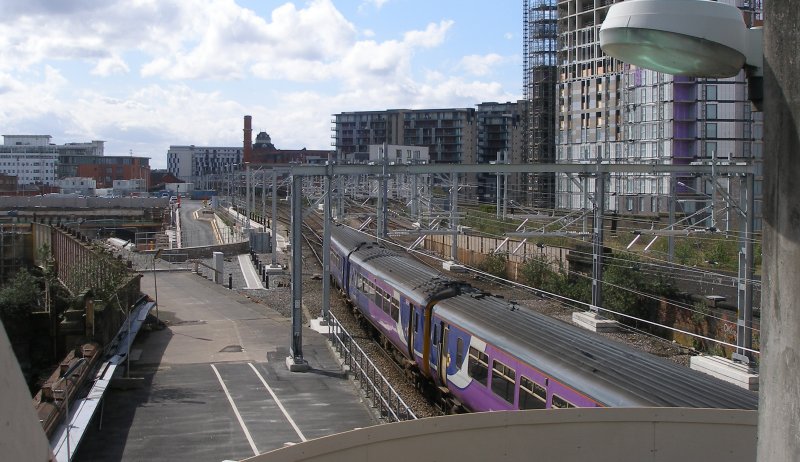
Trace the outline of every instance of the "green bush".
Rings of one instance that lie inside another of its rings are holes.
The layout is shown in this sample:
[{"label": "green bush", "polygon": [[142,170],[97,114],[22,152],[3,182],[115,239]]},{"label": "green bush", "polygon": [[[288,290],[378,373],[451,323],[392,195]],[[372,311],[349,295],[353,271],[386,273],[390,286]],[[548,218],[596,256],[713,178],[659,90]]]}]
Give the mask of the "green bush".
[{"label": "green bush", "polygon": [[480,269],[494,276],[505,278],[506,276],[506,271],[507,255],[503,254],[491,254],[486,256],[486,257],[482,263]]}]

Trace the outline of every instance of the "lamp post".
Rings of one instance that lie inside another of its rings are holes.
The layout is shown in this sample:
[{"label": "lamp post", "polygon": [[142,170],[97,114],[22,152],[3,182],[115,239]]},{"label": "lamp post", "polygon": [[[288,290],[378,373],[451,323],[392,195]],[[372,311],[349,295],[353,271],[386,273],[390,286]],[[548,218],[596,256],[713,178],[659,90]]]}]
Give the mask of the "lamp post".
[{"label": "lamp post", "polygon": [[[62,390],[66,413],[65,419],[67,452],[67,461],[70,462],[71,458],[70,431],[71,426],[69,404],[69,396],[66,386]],[[86,358],[79,358],[76,362],[69,367],[59,378],[54,385],[55,390],[58,384],[67,380],[82,363],[85,362]]]},{"label": "lamp post", "polygon": [[156,261],[160,256],[163,249],[158,249],[154,255],[153,260],[153,270],[154,282],[155,304],[157,321],[157,325],[160,321],[159,314],[158,293],[157,286],[156,265]]}]

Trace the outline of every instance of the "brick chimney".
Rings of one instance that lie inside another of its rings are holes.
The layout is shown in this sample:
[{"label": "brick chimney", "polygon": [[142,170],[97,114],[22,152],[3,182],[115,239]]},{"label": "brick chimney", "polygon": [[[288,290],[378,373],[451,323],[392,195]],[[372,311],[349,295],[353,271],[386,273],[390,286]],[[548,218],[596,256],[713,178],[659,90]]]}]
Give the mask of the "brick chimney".
[{"label": "brick chimney", "polygon": [[244,115],[244,129],[243,152],[243,162],[252,162],[252,116],[248,115]]}]

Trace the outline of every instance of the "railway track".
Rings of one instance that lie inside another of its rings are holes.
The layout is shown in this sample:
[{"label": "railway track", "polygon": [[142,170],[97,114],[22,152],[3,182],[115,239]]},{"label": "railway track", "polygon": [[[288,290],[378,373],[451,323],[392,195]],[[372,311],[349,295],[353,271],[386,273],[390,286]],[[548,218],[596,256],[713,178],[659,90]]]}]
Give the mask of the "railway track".
[{"label": "railway track", "polygon": [[[354,340],[367,355],[417,417],[426,417],[442,415],[441,411],[424,397],[409,379],[406,370],[397,362],[393,353],[374,336],[373,329],[352,310],[342,293],[337,290],[330,297],[330,310],[346,330],[351,333]],[[303,238],[318,265],[322,270],[322,236],[315,230],[322,229],[322,218],[309,216],[304,223],[303,230]]]}]

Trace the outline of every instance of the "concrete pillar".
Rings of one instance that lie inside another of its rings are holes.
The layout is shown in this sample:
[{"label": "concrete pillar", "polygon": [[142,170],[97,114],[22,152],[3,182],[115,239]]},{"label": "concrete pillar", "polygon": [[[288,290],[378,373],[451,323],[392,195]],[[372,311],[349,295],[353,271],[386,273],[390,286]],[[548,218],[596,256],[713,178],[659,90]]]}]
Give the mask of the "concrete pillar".
[{"label": "concrete pillar", "polygon": [[758,462],[800,460],[800,345],[800,220],[800,92],[800,61],[797,54],[797,48],[800,41],[800,10],[794,0],[769,0],[765,9],[764,46],[764,117],[765,139],[764,149],[763,250],[763,279],[762,283],[760,391],[758,433]]},{"label": "concrete pillar", "polygon": [[222,284],[223,280],[224,262],[224,254],[221,252],[213,252],[213,265],[215,270],[214,275],[214,282],[218,284]]}]

